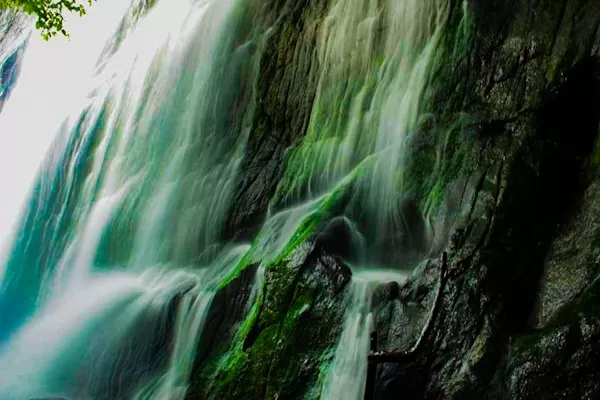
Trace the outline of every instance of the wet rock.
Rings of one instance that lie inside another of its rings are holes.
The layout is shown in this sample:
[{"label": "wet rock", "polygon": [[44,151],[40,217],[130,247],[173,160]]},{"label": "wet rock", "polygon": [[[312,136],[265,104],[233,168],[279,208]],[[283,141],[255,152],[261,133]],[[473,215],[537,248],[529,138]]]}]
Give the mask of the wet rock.
[{"label": "wet rock", "polygon": [[[405,187],[411,201],[400,206],[412,230],[391,233],[390,259],[410,248],[419,260],[448,248],[450,257],[448,282],[443,291],[440,310],[417,358],[403,364],[385,364],[378,367],[375,398],[379,400],[596,398],[600,395],[598,382],[600,293],[594,280],[598,272],[598,209],[600,92],[598,60],[600,5],[596,0],[545,0],[493,1],[450,1],[451,13],[426,101],[436,114],[435,123],[424,123],[412,145],[406,175],[413,178]],[[222,328],[206,328],[216,350],[205,356],[195,388],[206,388],[206,398],[310,398],[321,366],[332,360],[328,353],[339,334],[349,270],[337,257],[352,258],[353,231],[344,221],[334,220],[316,239],[309,234],[306,241],[266,270],[255,306],[244,317],[227,313],[238,290],[247,294],[246,283],[215,301],[215,317],[222,312],[237,318],[224,317],[217,325],[239,327],[239,335],[226,334],[221,346]],[[249,139],[228,217],[226,237],[252,239],[270,206],[274,211],[291,205],[276,191],[284,168],[287,153],[305,134],[319,71],[314,46],[327,2],[274,0],[255,5],[255,23],[265,27],[257,78],[247,96],[255,106],[249,130]],[[381,348],[391,351],[409,348],[425,324],[436,291],[436,263],[429,263],[406,286],[383,285],[375,292],[373,307]],[[443,157],[438,160],[436,150],[443,148]]]},{"label": "wet rock", "polygon": [[342,217],[338,217],[332,219],[326,226],[317,236],[317,241],[328,253],[350,261],[359,259],[361,251],[364,246],[364,240],[354,224],[349,219]]},{"label": "wet rock", "polygon": [[258,232],[271,202],[273,206],[278,206],[281,199],[271,201],[285,168],[287,154],[292,146],[296,145],[306,132],[319,77],[319,68],[316,52],[316,41],[328,1],[301,0],[270,0],[262,2],[254,2],[249,12],[256,16],[252,23],[256,31],[261,33],[263,43],[258,50],[260,62],[254,80],[251,101],[254,106],[247,147],[236,184],[236,189],[228,216],[226,236],[236,238],[250,238]]},{"label": "wet rock", "polygon": [[217,350],[213,356],[214,362],[205,364],[203,374],[204,381],[198,383],[197,388],[204,388],[204,396],[209,399],[244,398],[274,398],[297,399],[305,398],[307,391],[316,383],[322,363],[327,361],[326,351],[334,344],[340,332],[344,309],[345,288],[350,278],[350,270],[339,260],[311,242],[305,242],[280,261],[268,267],[264,273],[264,279],[253,307],[247,314],[233,342],[223,348],[218,336],[214,345]]},{"label": "wet rock", "polygon": [[399,202],[396,214],[390,216],[389,221],[395,221],[383,232],[372,233],[374,237],[380,236],[383,240],[381,255],[383,264],[409,269],[417,262],[423,259],[424,255],[430,247],[430,238],[428,235],[425,218],[415,199],[408,198]]},{"label": "wet rock", "polygon": [[391,282],[382,284],[377,287],[374,292],[371,304],[372,304],[372,308],[376,309],[380,305],[389,302],[398,298],[400,293],[400,288],[398,282]]},{"label": "wet rock", "polygon": [[[444,294],[441,311],[421,357],[405,365],[383,365],[379,367],[376,398],[381,399],[499,399],[594,398],[597,394],[597,378],[591,366],[596,362],[595,339],[582,340],[584,328],[588,337],[594,337],[597,318],[593,313],[596,295],[589,285],[597,273],[595,253],[597,230],[594,213],[597,172],[588,160],[593,157],[600,118],[598,62],[591,54],[600,15],[600,7],[593,1],[537,2],[535,6],[530,1],[488,3],[472,0],[467,3],[474,19],[473,52],[468,65],[457,66],[455,83],[474,89],[472,93],[463,93],[460,108],[472,116],[477,137],[468,150],[483,178],[475,187],[471,208],[450,237],[450,279]],[[410,316],[408,307],[390,302],[393,318],[380,306],[378,330],[390,326],[398,332],[387,336],[387,341],[414,335],[414,325],[424,313],[419,311]],[[437,95],[450,115],[453,111],[452,99],[459,94],[444,93],[442,84]],[[423,282],[422,289],[430,297],[435,288],[433,282]]]},{"label": "wet rock", "polygon": [[251,305],[253,286],[256,282],[258,264],[252,264],[244,269],[238,276],[216,294],[210,306],[196,352],[194,371],[192,373],[191,393],[201,390],[197,386],[202,367],[209,358],[231,344],[236,331],[247,314]]}]

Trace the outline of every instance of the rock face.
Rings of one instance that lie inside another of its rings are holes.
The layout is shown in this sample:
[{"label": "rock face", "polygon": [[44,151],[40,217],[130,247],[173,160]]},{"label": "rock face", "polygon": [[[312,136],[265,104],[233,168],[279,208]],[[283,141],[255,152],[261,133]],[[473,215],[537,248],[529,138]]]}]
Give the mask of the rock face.
[{"label": "rock face", "polygon": [[233,293],[246,293],[251,283],[244,272],[221,291],[213,305],[202,342],[209,336],[207,351],[200,350],[192,389],[188,394],[190,398],[229,399],[279,398],[284,399],[303,399],[316,382],[321,364],[328,361],[324,356],[325,350],[334,345],[339,333],[339,322],[343,318],[344,289],[350,278],[350,271],[341,261],[329,255],[319,246],[309,241],[299,246],[286,257],[270,266],[266,271],[259,271],[259,291],[256,295],[251,310],[243,310],[246,303]]},{"label": "rock face", "polygon": [[[375,387],[375,399],[555,399],[596,398],[600,396],[600,281],[597,277],[600,260],[600,145],[598,139],[600,116],[600,3],[595,0],[467,0],[451,2],[447,32],[442,40],[440,60],[426,96],[429,105],[439,116],[436,126],[424,125],[413,148],[409,170],[416,176],[432,173],[430,154],[436,129],[447,131],[459,123],[460,133],[452,137],[432,187],[441,191],[437,212],[428,212],[435,224],[447,233],[433,243],[432,255],[447,249],[450,259],[449,273],[436,319],[418,354],[407,363],[379,365]],[[261,272],[258,293],[249,293],[260,259],[222,290],[215,301],[204,336],[212,345],[200,349],[191,398],[293,399],[318,397],[311,389],[316,385],[320,367],[339,334],[350,270],[309,234],[290,253]],[[292,0],[252,2],[253,25],[268,27],[251,96],[255,104],[248,145],[228,219],[228,237],[253,237],[262,221],[281,175],[285,151],[305,135],[319,70],[318,59],[314,56],[316,36],[328,1]],[[430,264],[403,287],[383,286],[373,302],[381,350],[409,349],[428,316],[437,283],[436,263]],[[349,249],[332,249],[343,256]],[[431,198],[418,204],[433,205]],[[327,232],[321,238],[331,241]]]},{"label": "rock face", "polygon": [[[598,61],[600,3],[593,1],[467,1],[474,33],[471,39],[468,58],[457,63],[450,95],[441,88],[435,96],[441,105],[447,98],[446,113],[463,111],[472,118],[470,151],[475,163],[459,172],[482,176],[476,185],[466,218],[454,225],[449,247],[451,272],[439,316],[423,353],[413,362],[402,365],[383,365],[379,367],[376,394],[377,399],[545,399],[597,398],[600,394],[597,368],[600,324],[597,301],[597,198],[598,174],[596,145],[600,118],[600,65]],[[406,347],[406,329],[400,329],[383,343],[390,348]],[[396,320],[407,319],[401,298],[389,306],[399,315]],[[420,316],[425,312],[429,296],[423,300]]]},{"label": "rock face", "polygon": [[[384,363],[378,367],[373,395],[377,400],[446,399],[600,399],[600,48],[600,0],[449,0],[449,17],[432,65],[433,72],[423,99],[423,114],[428,114],[411,137],[405,168],[407,197],[399,203],[408,227],[400,250],[423,262],[403,286],[394,283],[379,286],[371,302],[380,350],[410,350],[431,315],[435,316],[415,355],[402,363]],[[228,54],[215,75],[230,85],[214,95],[221,132],[239,132],[245,143],[222,235],[225,241],[255,241],[234,275],[221,286],[212,303],[199,341],[187,399],[318,399],[323,367],[328,365],[341,332],[352,272],[347,264],[355,259],[360,238],[343,214],[353,190],[352,182],[338,186],[314,212],[295,226],[287,243],[276,243],[285,226],[263,227],[265,216],[290,205],[277,203],[277,190],[286,169],[286,155],[305,139],[323,65],[317,50],[319,33],[332,22],[324,17],[334,0],[252,0],[236,3],[227,34]],[[0,39],[0,109],[16,76],[20,54]],[[443,250],[449,253],[449,266],[437,311],[433,314],[439,266],[434,260]],[[156,1],[141,0],[131,9],[118,30],[123,35]],[[151,355],[160,354],[172,339],[164,334]],[[104,50],[113,53],[121,43],[119,37]],[[369,1],[378,13],[383,1]]]},{"label": "rock face", "polygon": [[329,1],[301,0],[297,1],[281,0],[252,1],[249,12],[253,17],[250,23],[260,37],[257,41],[258,63],[252,101],[254,105],[248,143],[227,223],[229,237],[249,238],[258,231],[285,167],[285,152],[303,137],[307,129],[318,80],[319,70],[316,45],[318,32]]}]

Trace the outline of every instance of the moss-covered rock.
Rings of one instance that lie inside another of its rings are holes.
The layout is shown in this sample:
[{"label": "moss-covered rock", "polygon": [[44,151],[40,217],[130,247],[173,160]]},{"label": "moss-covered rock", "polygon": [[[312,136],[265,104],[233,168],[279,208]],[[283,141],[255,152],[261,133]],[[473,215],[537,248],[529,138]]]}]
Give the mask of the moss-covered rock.
[{"label": "moss-covered rock", "polygon": [[[376,399],[514,399],[581,398],[597,396],[598,318],[600,292],[597,281],[600,246],[597,215],[599,91],[600,3],[593,0],[529,0],[509,1],[454,0],[423,101],[424,112],[408,143],[410,151],[402,171],[407,204],[416,205],[417,223],[435,232],[419,259],[449,250],[451,262],[440,311],[418,357],[405,364],[379,366]],[[299,185],[306,188],[306,176],[284,175],[286,163],[295,163],[294,154],[310,154],[313,142],[301,143],[308,129],[321,66],[315,47],[329,1],[305,0],[249,1],[252,28],[242,32],[240,42],[251,39],[255,44],[250,85],[243,90],[245,100],[239,106],[251,105],[241,124],[247,131],[248,143],[227,220],[226,238],[252,239],[254,244],[235,272],[222,284],[219,310],[230,309],[208,350],[199,359],[192,398],[235,399],[317,397],[320,369],[327,363],[341,327],[346,283],[351,275],[342,262],[330,255],[331,237],[318,235],[330,219],[339,216],[353,198],[353,181],[360,181],[371,166],[366,160],[329,196],[310,206],[292,228],[279,226],[276,217],[263,227],[264,216],[298,204],[286,203],[286,194]],[[424,324],[436,288],[434,263],[419,269],[406,287],[380,289],[373,303],[382,347],[391,350],[408,348]],[[343,104],[329,116],[326,109],[315,110],[316,121],[345,121]],[[291,231],[284,244],[273,241],[277,228]],[[249,291],[256,267],[261,278],[254,294]],[[345,91],[352,92],[355,81],[349,77]],[[373,65],[381,67],[386,60],[373,59]]]},{"label": "moss-covered rock", "polygon": [[245,317],[232,341],[224,351],[222,346],[215,346],[211,361],[206,363],[201,374],[203,378],[204,396],[209,399],[266,398],[303,399],[319,377],[323,354],[335,344],[342,322],[345,287],[350,278],[350,270],[339,260],[329,255],[311,241],[307,241],[298,246],[285,257],[266,269],[254,304]]}]

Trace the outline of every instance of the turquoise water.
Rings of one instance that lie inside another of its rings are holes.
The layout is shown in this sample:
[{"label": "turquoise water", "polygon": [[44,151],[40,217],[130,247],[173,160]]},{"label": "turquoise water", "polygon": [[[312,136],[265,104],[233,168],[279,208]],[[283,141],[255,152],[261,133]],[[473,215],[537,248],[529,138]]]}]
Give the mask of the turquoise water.
[{"label": "turquoise water", "polygon": [[[358,399],[362,396],[371,323],[370,300],[376,282],[405,280],[405,274],[388,270],[397,266],[382,254],[399,232],[426,250],[433,235],[430,229],[415,235],[403,209],[406,160],[421,112],[421,103],[448,12],[445,0],[407,1],[332,0],[317,35],[313,62],[321,69],[305,138],[287,151],[282,176],[261,231],[252,244],[223,240],[226,216],[231,205],[251,129],[254,88],[265,32],[253,31],[249,0],[161,0],[145,14],[136,12],[140,4],[103,0],[83,19],[70,20],[71,42],[60,38],[46,44],[32,37],[24,54],[19,80],[14,84],[14,65],[7,64],[6,80],[14,89],[0,117],[0,185],[7,188],[0,216],[0,400],[58,396],[74,399],[183,399],[188,388],[195,352],[209,307],[219,287],[233,275],[242,259],[262,256],[261,267],[331,219],[344,224],[351,233],[352,261],[356,266],[346,318],[334,361],[323,378],[322,399]],[[371,264],[386,268],[383,273],[365,268]]]},{"label": "turquoise water", "polygon": [[[71,117],[62,123],[52,138],[35,150],[46,156],[9,244],[0,295],[0,378],[0,398],[25,398],[54,395],[76,398],[103,398],[178,399],[185,395],[195,349],[207,309],[219,285],[236,265],[248,246],[219,242],[221,226],[244,144],[241,130],[228,129],[228,107],[236,95],[234,87],[236,55],[228,16],[236,1],[180,2],[161,2],[134,26],[126,27],[123,40],[111,38],[127,8],[108,4],[99,22],[106,31],[104,35],[116,51],[102,53],[102,41],[87,41],[86,46],[98,43],[86,66],[90,76],[62,80],[61,85],[78,84],[88,87],[67,90]],[[31,87],[33,76],[24,71],[10,106],[19,107],[19,93],[40,94],[44,87]],[[31,46],[24,61],[26,65],[43,62],[44,47]],[[81,48],[69,42],[62,55],[76,60]],[[44,126],[11,121],[16,128],[45,130]],[[73,36],[91,34],[73,29]],[[215,112],[213,104],[221,104],[224,110]],[[31,159],[29,165],[39,165],[39,160]],[[79,104],[72,100],[79,95]]]}]

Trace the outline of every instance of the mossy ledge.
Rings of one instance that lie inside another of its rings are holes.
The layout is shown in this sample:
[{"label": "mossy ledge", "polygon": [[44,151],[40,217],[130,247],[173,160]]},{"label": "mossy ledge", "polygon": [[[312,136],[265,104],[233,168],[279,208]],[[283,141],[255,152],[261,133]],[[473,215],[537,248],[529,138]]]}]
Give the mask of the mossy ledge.
[{"label": "mossy ledge", "polygon": [[313,240],[304,240],[285,256],[273,262],[268,268],[261,271],[263,275],[256,297],[248,312],[238,324],[237,331],[230,342],[215,347],[198,373],[199,379],[195,386],[205,399],[248,398],[274,398],[297,399],[306,398],[308,389],[316,384],[322,365],[323,354],[333,347],[340,333],[346,295],[345,288],[351,277],[350,269],[340,260],[330,255]]}]

